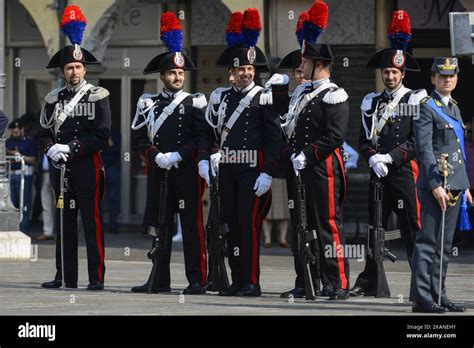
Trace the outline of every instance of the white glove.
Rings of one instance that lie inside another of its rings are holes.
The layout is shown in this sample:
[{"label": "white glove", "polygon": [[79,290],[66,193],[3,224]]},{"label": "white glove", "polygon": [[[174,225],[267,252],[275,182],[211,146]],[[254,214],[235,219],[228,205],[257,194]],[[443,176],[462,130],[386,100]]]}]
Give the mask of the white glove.
[{"label": "white glove", "polygon": [[161,156],[157,163],[160,168],[170,170],[173,165],[177,168],[178,168],[178,164],[177,163],[182,160],[182,159],[178,152],[168,152]]},{"label": "white glove", "polygon": [[294,170],[301,170],[305,168],[307,164],[306,156],[301,152],[300,154],[296,156],[294,153],[291,157],[291,159],[293,163]]},{"label": "white glove", "polygon": [[270,85],[281,85],[288,84],[289,80],[288,75],[275,73],[271,77],[265,84],[265,88],[268,88],[272,86]]},{"label": "white glove", "polygon": [[378,154],[371,156],[369,159],[369,165],[371,168],[373,167],[375,163],[381,162],[386,164],[390,164],[394,162],[393,161],[392,157],[388,154]]},{"label": "white glove", "polygon": [[213,175],[217,175],[215,174],[218,173],[219,166],[220,160],[221,162],[222,154],[219,152],[215,153],[210,156],[211,168]]},{"label": "white glove", "polygon": [[372,168],[372,169],[377,176],[378,178],[385,177],[388,173],[388,169],[386,164],[382,162],[376,162]]},{"label": "white glove", "polygon": [[210,185],[209,168],[209,161],[207,160],[201,160],[198,164],[198,169],[200,177],[206,180],[207,184]]},{"label": "white glove", "polygon": [[63,152],[59,152],[53,156],[49,157],[55,162],[59,162],[61,160],[65,162],[67,162],[67,154],[61,153]]},{"label": "white glove", "polygon": [[256,190],[255,195],[259,197],[267,192],[271,187],[272,177],[265,173],[261,173],[257,179],[256,181],[253,189]]},{"label": "white glove", "polygon": [[69,145],[65,144],[54,144],[54,145],[50,147],[46,154],[47,156],[51,158],[61,152],[65,154],[70,153],[70,149]]}]

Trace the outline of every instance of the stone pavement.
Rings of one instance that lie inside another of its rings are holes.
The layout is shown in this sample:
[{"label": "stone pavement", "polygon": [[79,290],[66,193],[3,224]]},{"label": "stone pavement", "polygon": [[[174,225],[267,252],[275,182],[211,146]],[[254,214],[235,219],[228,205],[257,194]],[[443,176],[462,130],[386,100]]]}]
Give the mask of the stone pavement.
[{"label": "stone pavement", "polygon": [[[183,255],[179,243],[174,243],[174,250],[171,262],[172,282],[172,293],[164,294],[135,294],[130,292],[131,287],[145,282],[152,264],[146,258],[146,250],[150,244],[149,238],[142,236],[132,236],[124,234],[119,236],[106,236],[109,241],[106,253],[106,289],[101,292],[92,292],[85,290],[87,283],[87,268],[84,245],[79,248],[79,289],[69,290],[48,290],[40,288],[40,283],[51,280],[54,274],[54,242],[41,243],[38,248],[38,258],[35,262],[0,261],[0,315],[203,315],[401,315],[412,315],[408,300],[410,273],[407,262],[403,258],[404,251],[400,248],[395,248],[395,253],[402,257],[395,263],[385,262],[392,295],[391,299],[351,298],[346,301],[332,301],[322,298],[310,302],[303,299],[288,300],[279,298],[280,293],[291,288],[294,282],[293,262],[289,250],[280,248],[262,249],[261,266],[261,284],[264,296],[257,298],[220,297],[213,293],[196,296],[179,294],[187,284],[184,273],[184,264]],[[461,315],[472,315],[474,311],[474,270],[473,265],[474,253],[472,249],[461,249],[458,257],[454,257],[449,267],[447,283],[448,294],[452,300],[466,301],[470,310]],[[351,285],[365,264],[355,260],[351,260]]]}]

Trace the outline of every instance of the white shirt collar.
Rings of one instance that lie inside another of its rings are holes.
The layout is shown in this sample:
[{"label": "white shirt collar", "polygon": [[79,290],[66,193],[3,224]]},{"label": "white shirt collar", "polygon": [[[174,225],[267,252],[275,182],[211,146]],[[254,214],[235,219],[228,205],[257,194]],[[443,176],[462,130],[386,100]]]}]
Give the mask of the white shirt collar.
[{"label": "white shirt collar", "polygon": [[445,105],[445,106],[449,106],[449,103],[451,99],[450,95],[448,96],[443,95],[437,91],[436,90],[434,91],[438,94],[442,101]]},{"label": "white shirt collar", "polygon": [[252,83],[248,86],[244,88],[241,88],[237,87],[234,83],[233,86],[234,90],[241,93],[245,93],[249,91],[255,86],[255,82],[253,80]]},{"label": "white shirt collar", "polygon": [[385,92],[386,96],[392,99],[396,96],[401,89],[402,89],[403,85],[401,82],[398,87],[395,89],[390,91],[386,89],[385,88],[384,94]]},{"label": "white shirt collar", "polygon": [[164,87],[162,92],[161,95],[166,99],[173,99],[177,97],[177,96],[183,92],[183,90],[182,89],[175,92],[174,92],[170,90],[165,87]]},{"label": "white shirt collar", "polygon": [[325,83],[329,83],[330,81],[330,79],[328,78],[324,78],[322,79],[316,80],[311,82],[311,83],[313,87],[313,88],[317,88],[323,84]]},{"label": "white shirt collar", "polygon": [[66,82],[66,86],[68,90],[68,91],[77,92],[84,86],[88,83],[87,82],[84,78],[79,84],[75,86],[71,86],[67,83]]}]

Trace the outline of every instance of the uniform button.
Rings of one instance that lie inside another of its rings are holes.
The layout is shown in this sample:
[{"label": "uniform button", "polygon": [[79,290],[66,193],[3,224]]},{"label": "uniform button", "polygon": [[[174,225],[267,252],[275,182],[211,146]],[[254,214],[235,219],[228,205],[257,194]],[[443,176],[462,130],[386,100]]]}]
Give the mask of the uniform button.
[{"label": "uniform button", "polygon": [[179,117],[179,120],[183,119],[181,118],[183,117]]},{"label": "uniform button", "polygon": [[180,123],[179,127],[181,128],[182,126]]},{"label": "uniform button", "polygon": [[306,135],[304,136],[307,138],[310,136]]},{"label": "uniform button", "polygon": [[460,141],[460,139],[457,139],[458,144]]},{"label": "uniform button", "polygon": [[62,131],[59,130],[56,132],[60,133]]},{"label": "uniform button", "polygon": [[459,163],[462,164],[462,160],[459,160]]},{"label": "uniform button", "polygon": [[77,139],[77,136],[74,136],[74,139]]},{"label": "uniform button", "polygon": [[309,143],[305,143],[305,146],[309,145],[307,144]]},{"label": "uniform button", "polygon": [[459,153],[461,153],[461,150],[459,149],[456,151]]},{"label": "uniform button", "polygon": [[308,118],[305,120],[309,121],[311,119]]},{"label": "uniform button", "polygon": [[398,131],[400,127],[396,127],[396,128]]},{"label": "uniform button", "polygon": [[78,132],[77,128],[76,130],[75,128],[74,132]]},{"label": "uniform button", "polygon": [[396,137],[398,138],[399,136],[397,133]]},{"label": "uniform button", "polygon": [[446,123],[445,128],[449,128],[449,127]]},{"label": "uniform button", "polygon": [[311,112],[311,110],[308,110],[308,112]]},{"label": "uniform button", "polygon": [[178,136],[182,135],[180,134],[182,133],[178,133]]},{"label": "uniform button", "polygon": [[179,141],[176,143],[180,144],[182,142]]},{"label": "uniform button", "polygon": [[246,149],[246,146],[243,146],[243,149]]},{"label": "uniform button", "polygon": [[78,126],[80,123],[78,120],[77,122]]},{"label": "uniform button", "polygon": [[311,102],[311,105],[314,105],[314,102]]},{"label": "uniform button", "polygon": [[398,118],[398,122],[401,122],[401,120],[402,119]]},{"label": "uniform button", "polygon": [[247,130],[244,130],[244,133],[247,133]]},{"label": "uniform button", "polygon": [[399,144],[400,143],[396,143],[397,147]]},{"label": "uniform button", "polygon": [[250,116],[247,112],[246,116]]},{"label": "uniform button", "polygon": [[306,126],[305,129],[308,129],[310,127]]},{"label": "uniform button", "polygon": [[248,139],[246,138],[242,139],[245,141]]}]

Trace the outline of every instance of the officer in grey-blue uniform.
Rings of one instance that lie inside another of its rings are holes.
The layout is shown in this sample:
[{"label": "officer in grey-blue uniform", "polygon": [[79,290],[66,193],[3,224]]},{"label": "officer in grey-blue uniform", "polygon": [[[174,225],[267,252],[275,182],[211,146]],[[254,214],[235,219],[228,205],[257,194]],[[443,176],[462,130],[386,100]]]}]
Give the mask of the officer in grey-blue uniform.
[{"label": "officer in grey-blue uniform", "polygon": [[[446,274],[456,223],[460,216],[461,200],[466,199],[470,204],[472,200],[468,189],[469,185],[465,164],[463,125],[460,111],[456,103],[451,97],[451,91],[455,88],[457,81],[458,63],[456,58],[443,58],[439,57],[434,60],[432,68],[432,82],[435,86],[435,90],[427,97],[420,102],[420,117],[414,121],[414,126],[417,156],[421,166],[417,184],[421,206],[421,230],[416,234],[415,247],[412,257],[412,271],[410,295],[410,299],[413,303],[412,312],[441,313],[447,311],[463,312],[467,307],[463,304],[455,304],[449,300],[446,293],[445,282]],[[448,154],[448,162],[451,167],[445,190],[443,186],[443,178],[438,165],[441,154]],[[440,256],[442,221],[442,208],[445,209],[443,269],[440,275]],[[438,305],[439,287],[440,276],[442,281],[441,307]]]}]

